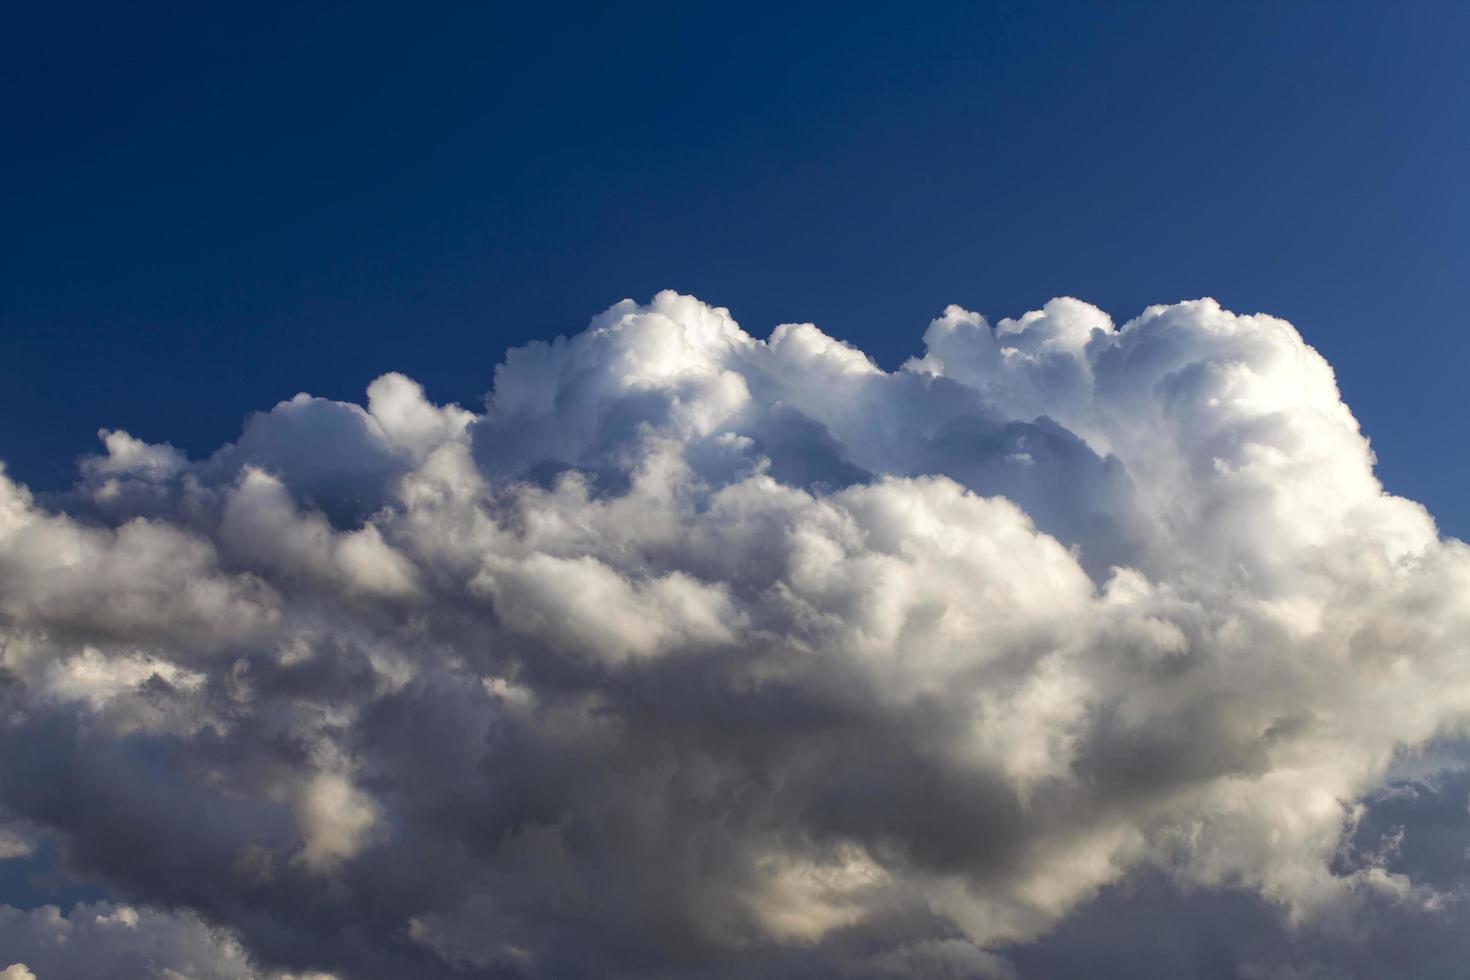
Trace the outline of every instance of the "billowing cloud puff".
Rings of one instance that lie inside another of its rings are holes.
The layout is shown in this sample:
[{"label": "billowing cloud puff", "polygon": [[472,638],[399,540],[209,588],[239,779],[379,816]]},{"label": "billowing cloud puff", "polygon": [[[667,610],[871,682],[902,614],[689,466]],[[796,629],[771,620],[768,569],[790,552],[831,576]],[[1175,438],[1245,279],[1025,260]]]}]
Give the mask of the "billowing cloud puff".
[{"label": "billowing cloud puff", "polygon": [[1154,307],[1124,325],[1071,298],[998,325],[953,306],[928,327],[922,353],[893,373],[809,324],[780,326],[763,342],[697,299],[663,292],[649,306],[620,302],[577,335],[510,351],[480,414],[435,405],[398,374],[373,382],[365,408],[300,395],[248,420],[240,440],[201,460],[104,430],[105,454],[83,461],[77,488],[43,505],[17,483],[0,479],[1,806],[6,820],[57,840],[67,865],[144,908],[175,909],[239,944],[241,970],[330,971],[339,976],[1016,976],[1015,951],[1134,880],[1164,881],[1183,892],[1257,895],[1290,929],[1339,920],[1374,902],[1436,915],[1459,898],[1459,879],[1417,875],[1397,860],[1392,827],[1364,837],[1408,761],[1463,734],[1470,712],[1470,549],[1441,537],[1423,507],[1385,493],[1328,364],[1283,320],[1231,314],[1209,300]]}]

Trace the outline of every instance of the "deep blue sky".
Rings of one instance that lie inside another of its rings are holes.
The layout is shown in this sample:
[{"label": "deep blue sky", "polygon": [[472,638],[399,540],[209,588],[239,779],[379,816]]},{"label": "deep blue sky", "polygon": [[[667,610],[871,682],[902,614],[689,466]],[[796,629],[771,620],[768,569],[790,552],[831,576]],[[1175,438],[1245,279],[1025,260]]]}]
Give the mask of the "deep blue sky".
[{"label": "deep blue sky", "polygon": [[943,304],[957,302],[999,318],[1062,294],[1081,296],[1125,320],[1150,303],[1212,294],[1234,310],[1285,315],[1335,364],[1346,396],[1374,443],[1388,487],[1427,502],[1449,532],[1470,535],[1470,414],[1464,410],[1470,300],[1470,3],[795,5],[498,7],[334,5],[11,5],[0,24],[0,458],[36,487],[59,485],[103,424],[201,453],[234,436],[244,414],[301,391],[353,399],[376,373],[397,368],[425,382],[432,397],[474,403],[507,345],[577,329],[609,302],[671,286],[726,306],[759,336],[781,321],[811,320],[896,367]]}]

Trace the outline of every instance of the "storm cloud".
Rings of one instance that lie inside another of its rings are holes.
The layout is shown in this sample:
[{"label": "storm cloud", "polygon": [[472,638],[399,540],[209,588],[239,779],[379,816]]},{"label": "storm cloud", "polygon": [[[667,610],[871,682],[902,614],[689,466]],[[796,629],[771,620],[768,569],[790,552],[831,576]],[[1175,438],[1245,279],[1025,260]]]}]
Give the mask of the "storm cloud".
[{"label": "storm cloud", "polygon": [[[0,474],[0,859],[22,860],[36,841],[56,847],[68,872],[107,887],[117,902],[0,914],[1,949],[39,949],[0,977],[266,976],[318,972],[346,978],[677,976],[1058,976],[1078,947],[1151,935],[1170,976],[1401,976],[1390,948],[1356,959],[1332,951],[1374,939],[1349,925],[1388,908],[1436,937],[1463,892],[1465,785],[1453,746],[1470,719],[1470,552],[1415,503],[1387,493],[1328,364],[1282,319],[1231,314],[1210,299],[1149,308],[1125,325],[1072,298],[997,324],[953,306],[927,327],[920,354],[892,373],[808,323],[752,338],[722,309],[670,292],[609,308],[578,334],[509,351],[479,412],[431,403],[413,380],[391,373],[371,383],[363,407],[300,395],[248,419],[240,438],[203,460],[108,429],[69,492],[38,496]],[[1223,922],[1246,938],[1205,965],[1192,938]],[[76,933],[66,960],[37,938],[46,930]],[[1151,925],[1176,916],[1167,948]]]}]

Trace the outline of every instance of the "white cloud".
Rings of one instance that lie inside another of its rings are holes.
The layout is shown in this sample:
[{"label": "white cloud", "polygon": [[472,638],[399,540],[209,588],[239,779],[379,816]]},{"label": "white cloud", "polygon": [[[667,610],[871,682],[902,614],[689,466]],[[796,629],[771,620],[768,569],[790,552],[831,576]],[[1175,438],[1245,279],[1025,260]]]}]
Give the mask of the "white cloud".
[{"label": "white cloud", "polygon": [[996,946],[1035,938],[1131,870],[1158,869],[1187,886],[1243,886],[1309,923],[1373,893],[1429,908],[1444,897],[1386,860],[1345,867],[1342,842],[1402,751],[1463,732],[1470,713],[1470,548],[1440,537],[1423,508],[1382,491],[1370,451],[1323,360],[1283,320],[1231,314],[1209,300],[1152,308],[1125,325],[1072,298],[997,325],[953,306],[924,333],[925,352],[892,374],[812,325],[783,325],[765,342],[745,334],[726,311],[666,292],[647,306],[620,302],[579,335],[510,352],[481,414],[434,405],[404,376],[375,380],[365,408],[301,395],[249,420],[240,439],[201,462],[109,432],[107,457],[84,464],[74,515],[46,511],[14,482],[0,482],[0,628],[11,685],[0,751],[66,759],[66,781],[0,776],[0,806],[66,841],[81,869],[232,927],[264,963],[364,977],[447,974],[459,963],[543,976],[597,968],[634,975],[675,964],[758,974],[781,955],[853,975],[1007,975]]}]

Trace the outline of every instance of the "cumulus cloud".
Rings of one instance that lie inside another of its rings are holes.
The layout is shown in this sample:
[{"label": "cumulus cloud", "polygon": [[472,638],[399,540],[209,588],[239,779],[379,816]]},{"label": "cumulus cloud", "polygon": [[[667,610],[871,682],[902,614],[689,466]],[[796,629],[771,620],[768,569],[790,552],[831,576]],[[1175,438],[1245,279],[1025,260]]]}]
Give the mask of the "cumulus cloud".
[{"label": "cumulus cloud", "polygon": [[[762,341],[699,299],[663,292],[649,304],[617,303],[579,334],[510,351],[480,412],[432,404],[414,381],[390,374],[371,384],[365,407],[299,395],[249,419],[239,440],[200,460],[104,429],[104,453],[83,461],[75,489],[46,503],[0,476],[1,816],[57,838],[68,866],[180,927],[226,937],[244,968],[352,976],[1017,976],[1037,941],[1127,901],[1138,879],[1187,895],[1245,895],[1285,930],[1313,930],[1380,907],[1444,916],[1465,882],[1412,867],[1413,831],[1364,836],[1404,784],[1401,767],[1463,735],[1470,712],[1470,549],[1440,535],[1423,507],[1385,492],[1328,364],[1284,320],[1232,314],[1208,300],[1153,307],[1125,325],[1071,298],[999,324],[952,306],[924,332],[922,352],[893,373],[809,324],[783,325]],[[1235,971],[1315,970],[1318,961],[1256,958]]]}]

